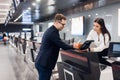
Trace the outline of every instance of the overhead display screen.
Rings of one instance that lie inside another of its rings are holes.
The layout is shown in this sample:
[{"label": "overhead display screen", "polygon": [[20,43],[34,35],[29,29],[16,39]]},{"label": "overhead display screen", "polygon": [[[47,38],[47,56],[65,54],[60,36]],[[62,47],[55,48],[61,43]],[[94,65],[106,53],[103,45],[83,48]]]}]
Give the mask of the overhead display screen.
[{"label": "overhead display screen", "polygon": [[82,16],[80,17],[72,18],[71,25],[71,35],[83,35],[84,22],[84,16]]}]

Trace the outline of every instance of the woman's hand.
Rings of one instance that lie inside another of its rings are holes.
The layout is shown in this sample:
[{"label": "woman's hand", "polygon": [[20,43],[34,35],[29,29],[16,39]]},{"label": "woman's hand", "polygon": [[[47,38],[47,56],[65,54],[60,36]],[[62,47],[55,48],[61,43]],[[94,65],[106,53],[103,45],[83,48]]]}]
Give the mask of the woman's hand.
[{"label": "woman's hand", "polygon": [[73,47],[76,49],[80,49],[80,48],[82,45],[82,43],[73,43]]},{"label": "woman's hand", "polygon": [[93,52],[94,50],[94,48],[88,48],[87,51],[89,52]]}]

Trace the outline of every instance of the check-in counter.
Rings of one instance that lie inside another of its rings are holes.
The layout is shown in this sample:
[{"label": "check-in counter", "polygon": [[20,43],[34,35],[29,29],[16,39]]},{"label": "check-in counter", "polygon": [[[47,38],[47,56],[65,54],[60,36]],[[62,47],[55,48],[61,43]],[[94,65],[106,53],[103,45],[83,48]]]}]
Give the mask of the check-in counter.
[{"label": "check-in counter", "polygon": [[26,55],[30,62],[34,62],[37,55],[40,47],[40,43],[33,41],[27,41],[27,44]]},{"label": "check-in counter", "polygon": [[[10,40],[11,47],[12,46],[16,51],[16,58],[15,58],[18,69],[17,67],[16,71],[18,71],[16,74],[18,75],[20,79],[25,80],[37,80],[38,76],[38,74],[34,65],[34,62],[37,55],[40,47],[40,43],[39,43],[35,41],[26,40],[21,38],[17,41],[16,41],[12,40],[14,41]],[[17,43],[17,46],[14,44]]]},{"label": "check-in counter", "polygon": [[120,80],[120,62],[116,61],[112,63],[113,76],[114,80]]},{"label": "check-in counter", "polygon": [[40,43],[38,43],[34,41],[27,41],[26,44],[27,42],[26,48],[25,57],[25,61],[27,68],[26,66],[25,76],[27,76],[25,80],[37,80],[38,77],[36,69],[34,65],[34,62],[36,57],[35,57],[38,53],[38,51],[40,47]]},{"label": "check-in counter", "polygon": [[64,51],[66,50],[61,50],[60,52],[61,54],[62,62],[59,62],[57,63],[59,75],[59,80],[99,80],[100,76],[99,61],[97,53],[87,52],[83,52],[79,50],[68,50]]},{"label": "check-in counter", "polygon": [[34,41],[32,42],[33,48],[29,49],[31,50],[31,56],[33,63],[35,61],[37,54],[38,56],[39,49],[41,44],[37,42]]}]

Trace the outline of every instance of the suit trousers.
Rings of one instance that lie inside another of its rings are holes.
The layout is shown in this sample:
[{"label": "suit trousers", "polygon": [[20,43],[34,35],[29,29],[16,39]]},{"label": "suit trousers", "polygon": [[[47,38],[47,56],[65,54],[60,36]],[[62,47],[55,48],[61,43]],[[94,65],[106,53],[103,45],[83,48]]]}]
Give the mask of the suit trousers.
[{"label": "suit trousers", "polygon": [[36,68],[38,72],[39,78],[39,80],[50,80],[52,72],[52,69],[50,69],[40,66],[35,65]]}]

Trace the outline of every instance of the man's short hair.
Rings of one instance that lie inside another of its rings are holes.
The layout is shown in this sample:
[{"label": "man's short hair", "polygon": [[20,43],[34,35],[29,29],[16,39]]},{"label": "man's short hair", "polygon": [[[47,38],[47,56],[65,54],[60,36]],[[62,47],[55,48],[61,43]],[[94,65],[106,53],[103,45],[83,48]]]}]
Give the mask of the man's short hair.
[{"label": "man's short hair", "polygon": [[66,17],[62,14],[56,14],[54,20],[55,21],[67,20],[66,19]]}]

